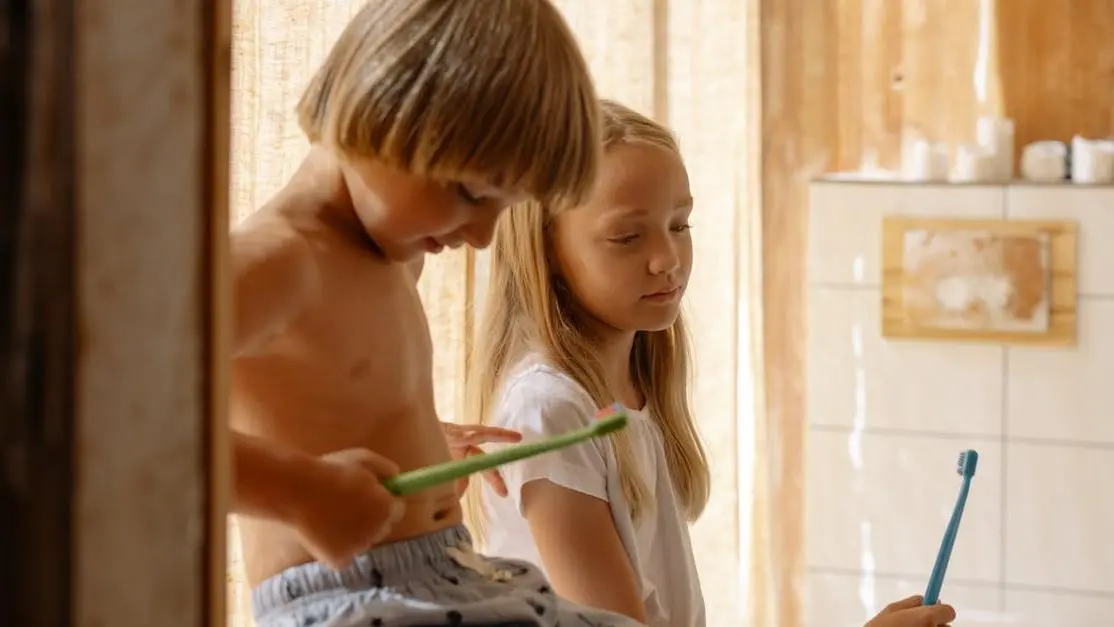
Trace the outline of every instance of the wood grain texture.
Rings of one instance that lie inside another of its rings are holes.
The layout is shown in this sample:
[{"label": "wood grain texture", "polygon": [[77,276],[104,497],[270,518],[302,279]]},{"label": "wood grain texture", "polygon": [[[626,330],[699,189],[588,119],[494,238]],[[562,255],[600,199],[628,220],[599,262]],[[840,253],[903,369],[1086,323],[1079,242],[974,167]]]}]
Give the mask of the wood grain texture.
[{"label": "wood grain texture", "polygon": [[1114,135],[1114,36],[1114,4],[1107,0],[1075,0],[1063,3],[1050,3],[1037,0],[999,0],[997,34],[1005,115],[1017,119],[1016,138],[1019,156],[1021,147],[1030,142],[1045,139],[1068,141],[1076,133],[1093,138]]},{"label": "wood grain texture", "polygon": [[932,141],[953,144],[973,141],[979,108],[974,84],[979,44],[979,2],[971,0],[905,0],[900,25],[902,29],[902,138],[924,138]]},{"label": "wood grain texture", "polygon": [[757,442],[763,464],[756,471],[768,493],[755,506],[761,509],[755,545],[768,552],[760,558],[770,573],[764,590],[753,591],[771,603],[764,616],[752,616],[752,623],[796,627],[803,625],[804,531],[804,470],[802,454],[805,442],[805,261],[807,242],[807,180],[834,167],[838,153],[838,111],[830,104],[838,100],[838,42],[831,26],[836,22],[838,5],[834,0],[761,0],[759,13],[761,40],[761,151],[762,333],[765,412]]},{"label": "wood grain texture", "polygon": [[77,574],[73,625],[192,626],[211,622],[212,551],[221,542],[212,520],[219,502],[211,500],[213,454],[210,410],[219,408],[221,384],[210,379],[219,352],[211,342],[227,314],[211,296],[220,259],[217,236],[224,209],[212,205],[221,202],[221,135],[210,135],[222,105],[209,89],[220,81],[213,73],[212,27],[202,1],[151,0],[137,4],[120,0],[91,0],[80,4],[77,35],[79,204],[76,257],[81,350],[76,363],[77,489],[74,496]]},{"label": "wood grain texture", "polygon": [[40,627],[70,624],[73,583],[72,519],[74,412],[73,358],[76,350],[74,238],[75,218],[73,3],[46,0],[39,2],[8,2],[0,6],[0,297],[6,305],[0,309],[0,543],[0,624]]},{"label": "wood grain texture", "polygon": [[1068,140],[1077,132],[1094,138],[1114,134],[1114,39],[1108,36],[1114,29],[1114,5],[1107,0],[1079,0],[1061,4],[1031,0],[832,0],[837,2],[836,31],[839,92],[833,103],[837,109],[839,136],[837,170],[852,171],[877,167],[895,171],[900,167],[902,144],[919,137],[952,144],[974,142],[976,118],[981,115],[999,115],[1015,119],[1017,156],[1025,144],[1042,139]]},{"label": "wood grain texture", "polygon": [[203,314],[202,329],[206,354],[202,365],[208,368],[204,412],[207,417],[205,437],[207,479],[206,564],[204,590],[205,624],[211,627],[227,625],[228,513],[231,509],[232,460],[228,413],[231,352],[230,314],[232,306],[229,261],[230,189],[231,81],[232,30],[230,2],[202,2],[201,7],[205,87],[208,97],[204,128],[202,200],[208,199],[208,210],[203,215],[203,240],[205,269],[202,279]]}]

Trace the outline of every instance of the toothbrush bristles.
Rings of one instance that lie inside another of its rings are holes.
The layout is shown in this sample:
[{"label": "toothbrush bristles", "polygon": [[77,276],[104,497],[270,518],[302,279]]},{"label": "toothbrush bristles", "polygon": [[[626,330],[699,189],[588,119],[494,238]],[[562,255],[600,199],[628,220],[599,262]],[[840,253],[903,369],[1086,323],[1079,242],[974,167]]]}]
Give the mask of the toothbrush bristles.
[{"label": "toothbrush bristles", "polygon": [[957,473],[962,476],[967,477],[971,477],[975,475],[978,459],[978,455],[976,451],[972,450],[965,450],[959,454],[957,462]]}]

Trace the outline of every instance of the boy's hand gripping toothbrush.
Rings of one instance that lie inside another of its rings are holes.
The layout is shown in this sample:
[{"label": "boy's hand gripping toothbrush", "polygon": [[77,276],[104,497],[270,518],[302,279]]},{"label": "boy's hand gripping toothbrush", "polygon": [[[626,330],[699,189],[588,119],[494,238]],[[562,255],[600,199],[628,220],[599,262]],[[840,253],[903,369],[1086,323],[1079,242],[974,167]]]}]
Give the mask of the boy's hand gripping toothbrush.
[{"label": "boy's hand gripping toothbrush", "polygon": [[383,486],[397,496],[404,496],[425,490],[437,485],[453,481],[509,463],[576,444],[612,433],[625,427],[629,417],[618,404],[597,412],[597,420],[588,426],[542,440],[509,446],[498,451],[443,463],[402,473],[383,481]]},{"label": "boy's hand gripping toothbrush", "polygon": [[962,482],[958,498],[944,536],[923,600],[923,605],[933,605],[937,604],[945,575],[970,487],[971,481],[975,474],[978,458],[977,452],[973,450],[967,450],[959,454],[957,466],[957,472],[962,476]]}]

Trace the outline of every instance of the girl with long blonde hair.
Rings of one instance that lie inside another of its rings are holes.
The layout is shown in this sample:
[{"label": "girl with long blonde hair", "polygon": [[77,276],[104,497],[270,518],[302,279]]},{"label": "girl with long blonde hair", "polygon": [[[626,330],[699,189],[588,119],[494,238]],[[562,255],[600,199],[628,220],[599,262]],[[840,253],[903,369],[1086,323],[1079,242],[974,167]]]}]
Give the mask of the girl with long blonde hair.
[{"label": "girl with long blonde hair", "polygon": [[[603,152],[600,173],[587,200],[574,206],[555,202],[512,208],[497,227],[492,250],[490,284],[475,352],[471,355],[467,397],[469,421],[520,431],[527,442],[587,425],[599,407],[619,402],[632,418],[628,427],[606,440],[589,442],[501,468],[506,491],[478,481],[468,490],[466,512],[474,536],[492,553],[533,562],[545,571],[557,593],[583,605],[622,613],[652,627],[703,627],[707,622],[687,525],[700,515],[709,497],[709,468],[689,406],[689,355],[680,303],[693,265],[689,217],[694,209],[687,174],[674,137],[666,128],[618,103],[602,102]],[[957,615],[951,605],[926,605],[916,596],[889,604],[866,627],[912,627],[947,624]]]},{"label": "girl with long blonde hair", "polygon": [[501,498],[490,486],[474,486],[468,497],[469,523],[486,550],[536,563],[546,571],[558,593],[579,603],[623,613],[649,625],[704,625],[704,605],[691,548],[688,524],[699,516],[709,497],[709,468],[689,405],[689,355],[680,306],[693,261],[689,219],[693,206],[687,173],[671,131],[619,103],[602,102],[605,152],[597,182],[587,201],[574,207],[551,203],[512,208],[496,229],[491,258],[491,281],[468,382],[468,421],[518,430],[527,442],[588,424],[597,408],[619,402],[632,418],[628,427],[607,440],[588,443],[508,466],[502,471],[509,495]]}]

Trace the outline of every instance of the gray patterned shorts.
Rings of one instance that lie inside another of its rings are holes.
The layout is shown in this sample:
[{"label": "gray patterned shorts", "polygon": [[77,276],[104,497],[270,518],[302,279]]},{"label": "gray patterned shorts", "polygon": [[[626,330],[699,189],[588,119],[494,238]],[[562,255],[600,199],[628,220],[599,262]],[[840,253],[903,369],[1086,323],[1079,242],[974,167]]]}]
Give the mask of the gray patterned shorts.
[{"label": "gray patterned shorts", "polygon": [[348,627],[491,626],[634,627],[640,624],[624,616],[578,606],[556,596],[538,568],[526,562],[483,557],[472,551],[469,532],[461,525],[423,537],[378,547],[356,557],[349,568],[339,572],[317,562],[291,568],[262,582],[252,593],[253,610],[258,627]]}]

